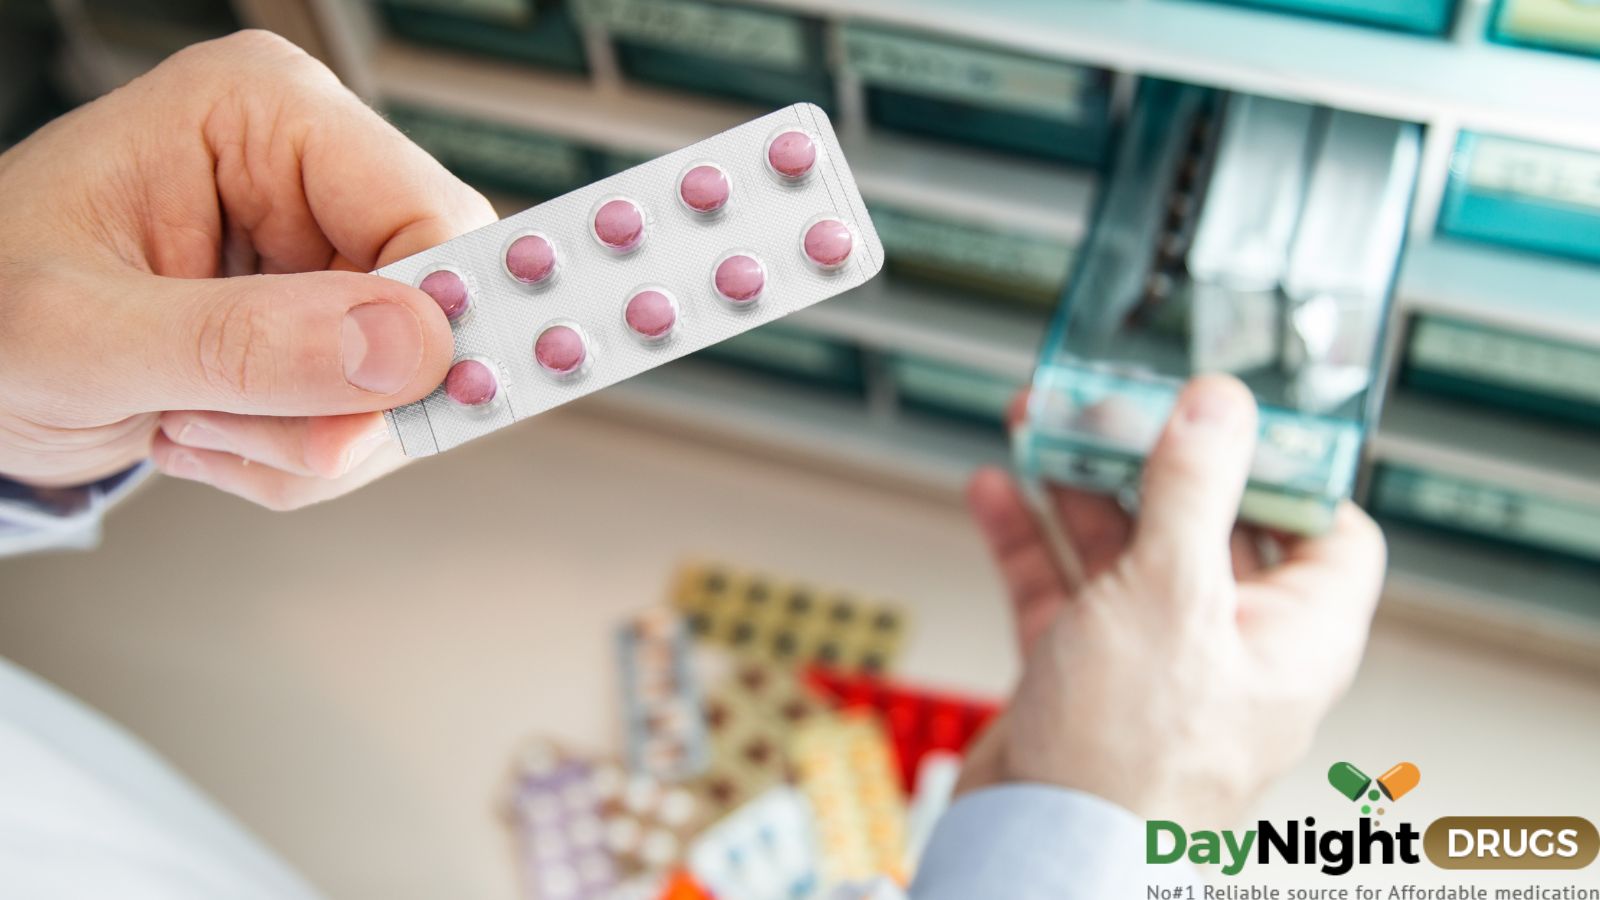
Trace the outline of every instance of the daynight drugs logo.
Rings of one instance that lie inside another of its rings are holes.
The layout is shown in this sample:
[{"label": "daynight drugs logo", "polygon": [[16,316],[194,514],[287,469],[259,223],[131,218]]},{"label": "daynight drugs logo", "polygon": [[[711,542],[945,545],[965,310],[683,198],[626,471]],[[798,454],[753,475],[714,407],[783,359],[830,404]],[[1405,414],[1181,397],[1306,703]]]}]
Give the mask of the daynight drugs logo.
[{"label": "daynight drugs logo", "polygon": [[1446,817],[1433,821],[1424,833],[1403,820],[1386,829],[1378,818],[1389,814],[1395,803],[1421,785],[1420,767],[1406,761],[1394,764],[1374,780],[1354,764],[1340,761],[1329,767],[1328,782],[1346,800],[1360,803],[1361,817],[1354,828],[1318,829],[1315,817],[1278,823],[1260,819],[1253,830],[1187,831],[1179,823],[1163,820],[1147,821],[1146,861],[1151,864],[1191,863],[1220,866],[1223,875],[1238,875],[1252,858],[1258,866],[1272,863],[1317,865],[1325,875],[1344,875],[1359,865],[1417,864],[1425,859],[1445,869],[1580,869],[1590,864],[1600,852],[1600,834],[1589,820],[1574,816],[1525,817]]}]

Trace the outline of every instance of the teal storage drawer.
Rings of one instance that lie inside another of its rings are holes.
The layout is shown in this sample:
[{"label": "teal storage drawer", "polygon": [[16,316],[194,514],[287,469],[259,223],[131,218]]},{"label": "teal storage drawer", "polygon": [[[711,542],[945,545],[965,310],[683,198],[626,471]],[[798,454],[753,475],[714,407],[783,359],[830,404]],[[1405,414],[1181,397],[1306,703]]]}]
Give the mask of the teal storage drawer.
[{"label": "teal storage drawer", "polygon": [[1446,531],[1600,564],[1600,508],[1588,505],[1441,472],[1408,466],[1382,465],[1376,470],[1369,505],[1375,514]]},{"label": "teal storage drawer", "polygon": [[558,69],[582,71],[586,65],[581,38],[567,7],[559,0],[381,0],[380,6],[391,33],[414,42],[451,47]]},{"label": "teal storage drawer", "polygon": [[864,365],[861,353],[857,347],[789,326],[771,324],[740,334],[699,351],[697,358],[729,363],[812,385],[854,392],[862,391],[864,383]]},{"label": "teal storage drawer", "polygon": [[1109,73],[1064,62],[993,47],[962,43],[914,32],[850,22],[842,27],[843,67],[864,86],[871,121],[880,127],[1069,163],[1096,165],[1103,161],[1110,132]]},{"label": "teal storage drawer", "polygon": [[1489,32],[1491,39],[1504,43],[1558,51],[1600,56],[1600,3],[1593,0],[1499,0],[1490,19]]},{"label": "teal storage drawer", "polygon": [[1455,14],[1455,0],[1226,0],[1238,5],[1344,21],[1431,36],[1443,36],[1450,30]]},{"label": "teal storage drawer", "polygon": [[1600,263],[1600,154],[1480,134],[1464,133],[1459,141],[1439,217],[1438,229],[1446,234]]},{"label": "teal storage drawer", "polygon": [[1016,379],[912,355],[897,355],[887,359],[887,366],[902,405],[910,409],[937,414],[1003,430],[1009,405],[1025,386],[1025,379]]},{"label": "teal storage drawer", "polygon": [[1401,383],[1412,388],[1461,398],[1526,413],[1600,427],[1600,349],[1498,329],[1480,323],[1434,315],[1420,315],[1413,321],[1407,340]]},{"label": "teal storage drawer", "polygon": [[386,112],[391,122],[458,176],[481,190],[504,191],[536,200],[558,196],[595,180],[591,152],[561,139],[498,124],[414,106],[393,106]]},{"label": "teal storage drawer", "polygon": [[1054,309],[1070,275],[1075,248],[1065,243],[1014,229],[1001,230],[928,212],[869,202],[869,209],[883,244],[887,265],[894,274],[980,293],[1026,307]]},{"label": "teal storage drawer", "polygon": [[769,9],[700,0],[577,0],[576,11],[584,26],[604,31],[611,37],[620,67],[626,76],[639,82],[750,102],[774,107],[809,101],[831,112],[835,109],[833,82],[825,63],[823,22]]}]

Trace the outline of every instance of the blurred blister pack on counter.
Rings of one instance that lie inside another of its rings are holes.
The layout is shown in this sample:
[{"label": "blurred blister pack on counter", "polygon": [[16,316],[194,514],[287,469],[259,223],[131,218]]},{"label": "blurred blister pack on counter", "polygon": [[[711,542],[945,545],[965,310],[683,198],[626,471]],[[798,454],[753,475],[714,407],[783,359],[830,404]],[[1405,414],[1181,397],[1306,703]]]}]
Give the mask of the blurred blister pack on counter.
[{"label": "blurred blister pack on counter", "polygon": [[1232,372],[1251,388],[1261,409],[1259,439],[1240,518],[1297,533],[1317,533],[1329,526],[1336,504],[1353,490],[1361,445],[1381,395],[1380,349],[1419,161],[1420,129],[1410,123],[1159,81],[1141,87],[1106,186],[1101,210],[1040,358],[1025,422],[1014,438],[1018,466],[1029,483],[1059,482],[1136,500],[1139,472],[1185,380],[1204,372]]}]

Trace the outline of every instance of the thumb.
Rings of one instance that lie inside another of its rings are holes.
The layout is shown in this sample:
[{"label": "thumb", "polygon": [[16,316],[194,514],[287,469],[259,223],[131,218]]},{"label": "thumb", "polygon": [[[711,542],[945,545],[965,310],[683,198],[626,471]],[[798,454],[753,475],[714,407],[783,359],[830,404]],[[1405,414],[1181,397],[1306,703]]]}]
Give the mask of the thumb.
[{"label": "thumb", "polygon": [[1215,575],[1211,570],[1230,571],[1229,541],[1248,475],[1255,444],[1257,414],[1252,395],[1242,383],[1230,376],[1211,375],[1194,378],[1182,391],[1164,429],[1144,466],[1140,509],[1132,547],[1134,556],[1190,586]]},{"label": "thumb", "polygon": [[143,370],[115,393],[126,396],[131,387],[137,411],[192,409],[281,416],[330,415],[382,410],[423,398],[443,380],[454,349],[450,326],[436,302],[416,288],[378,276],[344,271],[281,275],[256,275],[214,279],[179,279],[142,275],[140,289],[127,292],[117,310],[127,318],[121,333],[137,337],[137,346],[130,349]]}]

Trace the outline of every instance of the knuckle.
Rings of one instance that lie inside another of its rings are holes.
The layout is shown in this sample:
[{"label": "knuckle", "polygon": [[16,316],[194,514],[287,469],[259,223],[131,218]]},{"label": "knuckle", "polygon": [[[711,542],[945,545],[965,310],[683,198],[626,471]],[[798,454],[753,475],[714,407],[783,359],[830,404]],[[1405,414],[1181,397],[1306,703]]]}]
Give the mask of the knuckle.
[{"label": "knuckle", "polygon": [[270,332],[267,310],[252,302],[225,302],[207,312],[199,332],[195,352],[197,367],[207,385],[217,391],[241,400],[258,396],[272,381],[272,354],[264,344]]}]

